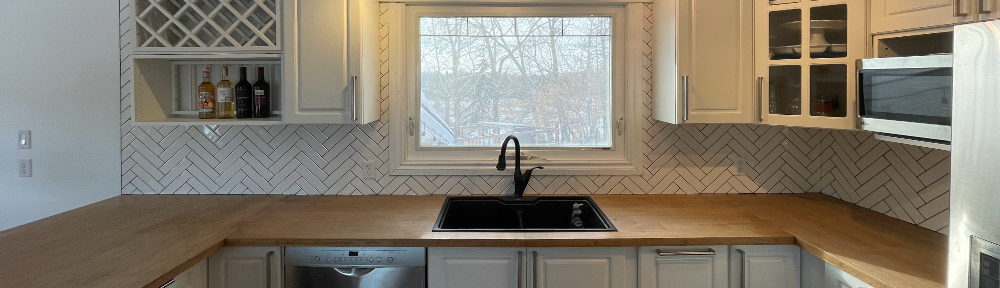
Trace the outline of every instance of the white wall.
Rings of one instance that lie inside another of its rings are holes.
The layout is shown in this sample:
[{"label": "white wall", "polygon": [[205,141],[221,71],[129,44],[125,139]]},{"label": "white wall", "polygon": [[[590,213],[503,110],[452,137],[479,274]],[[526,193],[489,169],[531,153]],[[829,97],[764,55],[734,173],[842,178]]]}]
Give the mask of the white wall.
[{"label": "white wall", "polygon": [[[115,196],[120,194],[118,70],[118,0],[67,1],[63,0],[5,0],[4,9],[0,9],[0,108],[0,185],[0,231]],[[29,151],[16,149],[17,130],[32,129],[33,146]],[[34,178],[17,177],[17,159],[33,159]]]}]

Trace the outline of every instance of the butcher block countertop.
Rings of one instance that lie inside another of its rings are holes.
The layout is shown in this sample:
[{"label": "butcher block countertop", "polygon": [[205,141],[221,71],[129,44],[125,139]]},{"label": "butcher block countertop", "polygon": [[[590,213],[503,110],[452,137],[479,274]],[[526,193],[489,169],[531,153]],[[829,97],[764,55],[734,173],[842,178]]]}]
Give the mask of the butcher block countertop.
[{"label": "butcher block countertop", "polygon": [[619,232],[497,233],[475,232],[431,232],[445,196],[148,196],[120,196],[31,223],[0,232],[0,287],[157,287],[225,246],[357,246],[476,247],[553,247],[795,244],[839,268],[876,287],[919,288],[945,288],[946,284],[947,236],[820,194],[736,195],[591,196],[617,228]]}]

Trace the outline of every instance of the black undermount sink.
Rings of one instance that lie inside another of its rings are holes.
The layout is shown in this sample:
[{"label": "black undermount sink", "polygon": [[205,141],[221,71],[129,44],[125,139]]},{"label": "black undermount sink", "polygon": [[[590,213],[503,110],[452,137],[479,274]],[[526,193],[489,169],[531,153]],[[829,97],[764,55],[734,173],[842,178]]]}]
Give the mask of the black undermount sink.
[{"label": "black undermount sink", "polygon": [[[525,197],[518,199],[511,197],[447,197],[433,230],[437,232],[502,232],[506,231],[529,232],[551,232],[618,231],[590,197]],[[573,208],[574,204],[581,204],[578,219],[574,219]]]}]

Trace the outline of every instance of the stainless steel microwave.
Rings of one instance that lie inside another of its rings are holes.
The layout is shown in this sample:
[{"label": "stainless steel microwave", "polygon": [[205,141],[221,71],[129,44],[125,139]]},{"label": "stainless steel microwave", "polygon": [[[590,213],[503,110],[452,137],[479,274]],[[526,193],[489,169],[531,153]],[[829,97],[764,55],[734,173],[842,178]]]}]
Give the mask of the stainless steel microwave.
[{"label": "stainless steel microwave", "polygon": [[949,149],[951,140],[952,98],[953,74],[952,67],[953,55],[932,55],[924,56],[866,59],[860,60],[858,76],[858,103],[862,129],[876,133],[876,138],[939,149]]}]

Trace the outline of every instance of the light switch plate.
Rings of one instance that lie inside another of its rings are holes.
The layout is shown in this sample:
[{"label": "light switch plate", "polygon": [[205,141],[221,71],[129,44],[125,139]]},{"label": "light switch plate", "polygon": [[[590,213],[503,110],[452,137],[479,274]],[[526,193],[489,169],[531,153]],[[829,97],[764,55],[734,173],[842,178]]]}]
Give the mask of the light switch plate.
[{"label": "light switch plate", "polygon": [[29,130],[20,130],[18,133],[18,149],[30,149],[31,147],[31,131]]},{"label": "light switch plate", "polygon": [[32,177],[32,164],[31,159],[20,159],[19,162],[19,177]]}]

